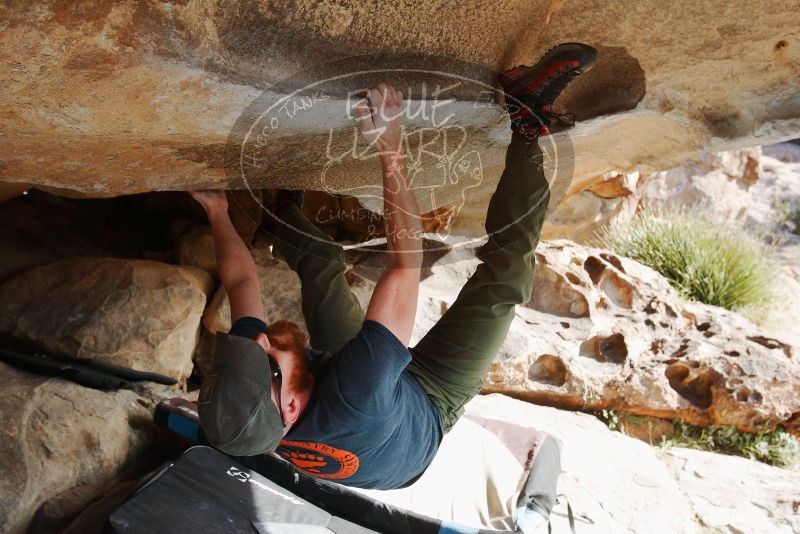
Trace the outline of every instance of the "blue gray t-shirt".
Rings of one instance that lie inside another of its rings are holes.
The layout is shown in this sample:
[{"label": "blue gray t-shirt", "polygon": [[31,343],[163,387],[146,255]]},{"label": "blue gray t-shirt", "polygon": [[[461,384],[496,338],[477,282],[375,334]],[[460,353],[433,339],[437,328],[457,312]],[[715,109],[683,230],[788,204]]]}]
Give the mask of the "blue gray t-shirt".
[{"label": "blue gray t-shirt", "polygon": [[391,489],[405,486],[417,479],[432,461],[443,435],[443,425],[440,412],[431,402],[418,383],[405,369],[412,355],[394,334],[378,322],[366,320],[357,336],[335,354],[312,350],[308,351],[312,372],[316,377],[316,391],[302,416],[280,444],[277,453],[311,476],[361,488]]}]

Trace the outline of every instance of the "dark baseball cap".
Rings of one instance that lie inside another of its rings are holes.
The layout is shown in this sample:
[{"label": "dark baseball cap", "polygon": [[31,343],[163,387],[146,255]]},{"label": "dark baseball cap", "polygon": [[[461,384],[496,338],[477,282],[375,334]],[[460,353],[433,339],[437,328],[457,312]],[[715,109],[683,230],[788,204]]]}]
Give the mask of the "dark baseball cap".
[{"label": "dark baseball cap", "polygon": [[198,410],[202,429],[209,443],[228,454],[236,456],[251,456],[270,453],[276,449],[283,436],[282,418],[271,396],[271,379],[272,373],[270,360],[261,345],[252,339],[236,335],[217,333],[214,342],[212,371],[203,380],[198,401]]}]

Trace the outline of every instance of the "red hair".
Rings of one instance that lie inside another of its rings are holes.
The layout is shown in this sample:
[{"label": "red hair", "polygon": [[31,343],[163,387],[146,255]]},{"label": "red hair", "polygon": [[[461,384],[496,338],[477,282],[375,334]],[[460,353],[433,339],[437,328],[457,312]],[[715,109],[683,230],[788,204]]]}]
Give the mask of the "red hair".
[{"label": "red hair", "polygon": [[293,355],[296,369],[292,376],[286,377],[292,388],[298,391],[304,391],[310,389],[314,385],[313,376],[309,373],[305,350],[308,345],[308,335],[296,324],[286,320],[281,320],[270,324],[267,336],[271,345],[279,350],[289,352]]}]

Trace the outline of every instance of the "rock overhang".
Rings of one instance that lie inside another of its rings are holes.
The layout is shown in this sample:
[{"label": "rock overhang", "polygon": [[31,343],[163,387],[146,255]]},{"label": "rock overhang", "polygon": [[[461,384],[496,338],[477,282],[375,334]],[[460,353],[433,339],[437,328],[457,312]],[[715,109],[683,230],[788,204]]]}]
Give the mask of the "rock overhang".
[{"label": "rock overhang", "polygon": [[[47,1],[30,9],[6,5],[2,41],[4,96],[2,181],[7,189],[22,184],[74,196],[112,196],[146,191],[243,187],[232,180],[226,152],[240,115],[266,91],[294,76],[298,81],[312,81],[325,74],[325,66],[346,60],[382,70],[403,64],[396,58],[439,58],[433,65],[446,69],[448,61],[469,63],[489,72],[532,61],[557,41],[582,40],[600,49],[598,65],[564,94],[558,105],[584,121],[568,133],[575,152],[573,176],[562,193],[568,197],[586,190],[603,173],[657,170],[671,166],[704,147],[719,149],[788,139],[800,132],[798,16],[790,2],[774,0],[756,13],[743,1],[716,8],[689,2],[630,6],[520,2],[510,5],[450,2],[383,9],[354,3],[251,1],[164,2],[152,0],[143,2],[61,4]],[[345,116],[320,114],[285,131],[275,149],[274,173],[264,175],[259,187],[300,187],[344,192],[379,184],[379,175],[370,163],[346,166],[326,185],[319,179],[317,149],[333,124],[341,128],[342,141],[352,125]],[[464,232],[475,232],[502,167],[502,146],[507,138],[499,109],[478,117],[462,117],[481,152],[485,180],[471,192],[460,213]],[[460,200],[460,188],[445,185],[440,196],[448,204]],[[468,106],[475,95],[461,94]]]}]

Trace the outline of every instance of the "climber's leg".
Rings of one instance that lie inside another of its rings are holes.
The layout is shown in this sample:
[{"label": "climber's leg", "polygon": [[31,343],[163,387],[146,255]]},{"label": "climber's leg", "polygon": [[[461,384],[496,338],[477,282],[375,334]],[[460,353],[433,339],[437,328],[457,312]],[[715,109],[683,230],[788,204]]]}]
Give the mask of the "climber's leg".
[{"label": "climber's leg", "polygon": [[344,276],[346,266],[343,249],[309,221],[296,205],[288,205],[280,211],[280,221],[275,223],[273,251],[274,256],[284,260],[299,276],[301,281],[302,309],[310,337],[310,345],[315,349],[336,352],[356,335],[363,325],[364,313],[356,297],[352,292]]},{"label": "climber's leg", "polygon": [[505,170],[489,203],[486,222],[488,241],[479,251],[478,256],[482,261],[461,291],[456,301],[420,342],[412,349],[413,359],[408,369],[443,413],[446,431],[450,429],[462,412],[463,405],[477,394],[482,384],[482,377],[505,338],[514,315],[515,305],[528,302],[531,294],[534,269],[533,252],[537,244],[549,201],[549,187],[543,171],[542,153],[537,143],[515,137],[508,148]]},{"label": "climber's leg", "polygon": [[560,453],[558,445],[554,438],[548,435],[544,438],[537,452],[528,478],[517,503],[517,525],[523,533],[532,532],[543,532],[541,526],[546,523],[556,502],[557,494],[557,483],[561,470]]},{"label": "climber's leg", "polygon": [[534,265],[534,250],[538,241],[550,196],[549,185],[544,176],[542,153],[536,141],[539,136],[548,135],[553,122],[562,116],[552,110],[552,105],[571,80],[590,69],[596,61],[597,51],[590,46],[579,43],[563,43],[551,49],[533,66],[519,66],[504,72],[499,79],[511,120],[512,140],[507,152],[506,167],[488,207],[486,226],[488,241],[477,254],[482,261],[464,287],[453,305],[412,351],[414,357],[408,368],[443,414],[445,430],[449,430],[463,411],[463,405],[479,392],[484,374],[506,336],[514,314],[515,305],[527,302],[531,295]]}]

